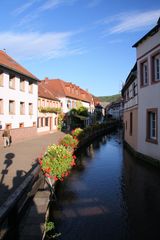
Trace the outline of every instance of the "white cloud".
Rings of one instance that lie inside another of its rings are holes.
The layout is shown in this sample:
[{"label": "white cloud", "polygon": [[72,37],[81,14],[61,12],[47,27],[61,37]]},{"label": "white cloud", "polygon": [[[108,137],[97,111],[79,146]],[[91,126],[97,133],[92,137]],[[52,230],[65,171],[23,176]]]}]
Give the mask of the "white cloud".
[{"label": "white cloud", "polygon": [[91,0],[89,4],[88,5],[89,8],[95,7],[100,4],[100,2],[103,0]]},{"label": "white cloud", "polygon": [[35,0],[31,0],[29,1],[23,5],[22,5],[13,11],[14,16],[15,15],[17,15],[21,14],[27,10],[29,9],[27,8],[29,8],[37,1]]},{"label": "white cloud", "polygon": [[77,1],[75,0],[67,0],[69,1],[65,0],[46,0],[48,1],[44,1],[46,2],[40,6],[39,9],[40,11],[44,11],[48,10],[53,9],[60,6],[61,5],[71,5],[75,2]]},{"label": "white cloud", "polygon": [[23,16],[19,19],[18,27],[21,26],[25,26],[29,24],[29,25],[40,16],[43,12],[48,11],[55,8],[66,5],[73,5],[77,0],[31,0],[26,3],[22,5],[18,8],[13,11],[13,13],[15,16],[19,15]]},{"label": "white cloud", "polygon": [[39,33],[35,32],[19,34],[20,33],[6,32],[1,32],[0,35],[0,49],[4,49],[5,48],[8,54],[14,56],[18,59],[31,60],[41,60],[45,61],[49,59],[51,59],[72,55],[78,55],[83,53],[83,49],[82,49],[78,47],[73,47],[72,38],[73,37],[75,33],[71,32],[51,33]]},{"label": "white cloud", "polygon": [[131,31],[136,31],[148,26],[150,26],[156,23],[160,15],[160,9],[157,9],[157,10],[142,12],[133,12],[123,13],[113,16],[110,18],[103,20],[103,24],[109,24],[113,26],[108,30],[106,31],[112,34],[117,33],[121,33]]}]

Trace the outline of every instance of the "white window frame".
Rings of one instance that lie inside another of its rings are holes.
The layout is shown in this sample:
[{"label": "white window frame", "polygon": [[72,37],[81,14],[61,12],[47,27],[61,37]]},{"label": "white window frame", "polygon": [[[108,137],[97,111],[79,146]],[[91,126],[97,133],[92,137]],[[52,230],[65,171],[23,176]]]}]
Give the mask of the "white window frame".
[{"label": "white window frame", "polygon": [[158,109],[156,108],[154,109],[147,109],[147,132],[146,141],[157,144],[158,142]]},{"label": "white window frame", "polygon": [[156,81],[160,81],[160,54],[159,54],[155,56],[154,59],[154,80]]}]

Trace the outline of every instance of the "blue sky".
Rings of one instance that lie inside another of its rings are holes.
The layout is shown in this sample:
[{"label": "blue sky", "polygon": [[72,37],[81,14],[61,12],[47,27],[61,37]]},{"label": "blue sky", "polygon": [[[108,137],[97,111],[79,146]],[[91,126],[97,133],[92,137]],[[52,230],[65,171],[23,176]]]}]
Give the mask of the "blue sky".
[{"label": "blue sky", "polygon": [[110,1],[104,0],[13,0],[1,0],[0,31],[0,49],[6,49],[6,52],[40,79],[44,79],[44,77],[53,78],[59,78],[76,84],[97,96],[111,95],[120,92],[122,84],[126,79],[136,60],[136,50],[131,46],[136,42],[148,31],[155,25],[160,15],[160,0],[147,0],[136,0],[132,1],[122,0],[123,1],[115,0]]}]

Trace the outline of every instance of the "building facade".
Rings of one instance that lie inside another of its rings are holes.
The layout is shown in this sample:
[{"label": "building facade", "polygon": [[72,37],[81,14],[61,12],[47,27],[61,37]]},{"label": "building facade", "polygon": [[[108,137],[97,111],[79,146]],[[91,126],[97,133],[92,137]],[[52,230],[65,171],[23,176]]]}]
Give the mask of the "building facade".
[{"label": "building facade", "polygon": [[107,106],[107,114],[114,119],[118,120],[122,120],[123,112],[123,101],[124,100],[120,99],[116,101],[111,103],[111,104]]},{"label": "building facade", "polygon": [[49,91],[45,86],[43,81],[40,81],[38,85],[38,112],[37,127],[37,131],[39,132],[43,132],[57,130],[58,128],[58,114],[60,113],[61,109],[60,100],[57,99],[54,95],[54,94]]},{"label": "building facade", "polygon": [[149,157],[160,160],[160,19],[159,19],[156,26],[152,29],[133,46],[136,48],[137,60],[137,74],[135,75],[135,71],[132,70],[122,90],[122,94],[125,102],[124,109],[125,140],[137,152]]},{"label": "building facade", "polygon": [[[68,115],[67,120],[67,125],[71,124],[70,123],[70,118],[68,113],[72,110],[70,109],[76,109],[82,106],[86,107],[91,115],[94,113],[94,103],[92,95],[86,91],[82,89],[78,86],[69,82],[66,82],[62,80],[58,79],[51,79],[45,78],[45,79],[41,81],[45,87],[46,88],[59,99],[61,108],[63,113],[67,115]],[[90,123],[90,117],[89,117],[84,120],[85,121],[85,125],[89,125]]]},{"label": "building facade", "polygon": [[137,150],[138,124],[138,95],[137,76],[137,64],[135,64],[135,65],[131,71],[127,78],[124,86],[122,90],[123,104],[123,113],[124,133],[124,138],[127,143],[133,148],[136,150]]},{"label": "building facade", "polygon": [[154,158],[160,160],[160,19],[159,19],[156,26],[133,46],[136,47],[137,59],[138,95],[139,102],[138,107],[138,152]]},{"label": "building facade", "polygon": [[3,51],[0,51],[0,119],[1,131],[7,126],[11,129],[11,133],[13,138],[13,140],[29,136],[35,135],[37,131],[37,110],[38,88],[38,79],[32,74],[27,70],[20,65],[13,59]]}]

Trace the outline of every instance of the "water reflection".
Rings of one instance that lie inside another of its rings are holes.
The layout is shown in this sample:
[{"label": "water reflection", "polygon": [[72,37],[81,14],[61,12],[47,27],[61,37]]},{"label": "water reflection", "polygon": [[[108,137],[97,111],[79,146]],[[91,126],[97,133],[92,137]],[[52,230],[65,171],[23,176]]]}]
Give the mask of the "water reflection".
[{"label": "water reflection", "polygon": [[159,239],[160,235],[158,230],[160,211],[159,207],[160,193],[160,178],[159,171],[150,166],[140,162],[139,160],[133,158],[127,151],[123,149],[120,131],[119,133],[106,136],[98,139],[88,146],[77,153],[78,161],[77,167],[73,169],[71,175],[56,188],[58,201],[53,205],[53,216],[57,227],[57,231],[63,233],[59,239],[66,240],[101,240],[99,239],[116,240]]},{"label": "water reflection", "polygon": [[135,159],[126,151],[124,151],[124,155],[123,184],[123,199],[127,207],[128,219],[128,230],[127,228],[128,239],[160,239],[159,225],[160,211],[159,205],[160,199],[160,170],[146,164]]}]

